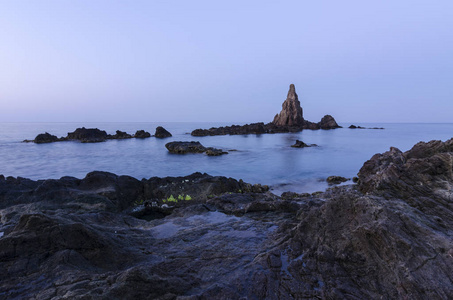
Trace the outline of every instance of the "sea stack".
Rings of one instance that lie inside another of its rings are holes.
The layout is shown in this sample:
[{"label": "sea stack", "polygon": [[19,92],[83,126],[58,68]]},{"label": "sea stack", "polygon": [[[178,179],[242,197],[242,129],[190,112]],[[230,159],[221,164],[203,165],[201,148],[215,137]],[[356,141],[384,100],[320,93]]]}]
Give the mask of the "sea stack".
[{"label": "sea stack", "polygon": [[302,126],[304,122],[302,108],[298,99],[298,96],[295,90],[294,84],[291,84],[288,92],[287,99],[283,102],[282,107],[282,111],[274,117],[273,124],[277,126]]}]

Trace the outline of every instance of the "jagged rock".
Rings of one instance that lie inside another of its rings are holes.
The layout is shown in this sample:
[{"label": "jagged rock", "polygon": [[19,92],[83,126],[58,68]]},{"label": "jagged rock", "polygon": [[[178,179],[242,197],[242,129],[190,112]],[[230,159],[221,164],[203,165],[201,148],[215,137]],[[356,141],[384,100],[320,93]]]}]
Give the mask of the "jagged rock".
[{"label": "jagged rock", "polygon": [[154,136],[158,138],[163,138],[170,137],[173,135],[164,128],[160,126],[159,125],[156,129]]},{"label": "jagged rock", "polygon": [[418,143],[411,149],[403,153],[397,148],[391,147],[389,151],[382,154],[376,154],[371,159],[364,163],[358,174],[358,183],[361,191],[365,193],[375,193],[390,197],[397,197],[408,198],[415,194],[430,198],[441,198],[445,201],[450,202],[453,198],[451,190],[453,174],[453,138],[445,142],[439,141],[422,142]]},{"label": "jagged rock", "polygon": [[331,115],[325,115],[321,120],[319,124],[319,127],[322,129],[333,129],[340,128],[342,127],[338,125],[335,120]]},{"label": "jagged rock", "polygon": [[348,181],[350,179],[340,176],[330,176],[328,177],[327,177],[326,181],[329,185],[340,184],[340,183]]},{"label": "jagged rock", "polygon": [[100,130],[96,128],[91,129],[87,129],[84,127],[80,128],[78,128],[73,132],[69,132],[66,138],[66,139],[71,140],[78,140],[82,142],[83,143],[89,143],[104,142],[108,137],[107,133],[104,131]]},{"label": "jagged rock", "polygon": [[316,147],[318,145],[314,144],[309,145],[303,142],[304,141],[296,140],[295,144],[290,146],[296,148],[312,147]]},{"label": "jagged rock", "polygon": [[298,127],[303,125],[303,113],[297,93],[296,93],[294,84],[291,84],[288,92],[287,99],[283,102],[282,107],[282,111],[274,117],[273,124],[277,126],[294,126]]},{"label": "jagged rock", "polygon": [[147,138],[151,137],[151,134],[150,133],[143,130],[138,130],[134,135],[135,138],[141,138],[139,139]]},{"label": "jagged rock", "polygon": [[117,130],[115,135],[109,136],[107,137],[110,139],[128,139],[132,138],[132,135],[129,134],[125,132],[123,132],[119,130]]},{"label": "jagged rock", "polygon": [[[317,299],[452,299],[453,249],[451,231],[453,227],[452,186],[453,139],[446,142],[434,141],[418,144],[405,153],[393,148],[390,152],[373,156],[360,171],[358,185],[342,186],[309,195],[286,194],[283,199],[265,191],[269,187],[250,184],[230,178],[197,173],[184,177],[151,178],[140,180],[103,172],[91,172],[83,179],[64,177],[58,180],[34,180],[0,176],[0,296],[6,299],[48,299],[52,298],[109,299]],[[132,216],[138,211],[142,211],[139,219]],[[162,213],[157,217],[147,213]]]}]

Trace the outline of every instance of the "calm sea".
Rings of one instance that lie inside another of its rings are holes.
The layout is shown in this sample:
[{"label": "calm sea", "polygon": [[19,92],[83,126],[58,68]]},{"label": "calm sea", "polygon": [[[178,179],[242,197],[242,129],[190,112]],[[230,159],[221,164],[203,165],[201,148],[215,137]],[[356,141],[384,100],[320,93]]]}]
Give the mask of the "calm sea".
[{"label": "calm sea", "polygon": [[[0,123],[0,174],[7,176],[19,176],[34,179],[59,178],[63,176],[71,176],[82,178],[89,172],[96,170],[112,172],[119,175],[129,175],[138,179],[156,176],[185,176],[197,171],[236,178],[252,183],[269,184],[277,194],[283,191],[310,192],[324,190],[327,186],[324,179],[332,174],[351,178],[356,175],[363,163],[376,153],[381,153],[393,146],[405,151],[409,149],[417,142],[436,139],[444,141],[453,137],[453,124],[358,124],[354,124],[369,127],[384,127],[384,130],[347,129],[350,124],[339,124],[346,128],[331,130],[307,130],[297,133],[234,136],[194,137],[189,134],[193,129],[232,125],[224,123]],[[172,138],[158,139],[153,137],[146,139],[110,140],[103,143],[87,144],[76,142],[63,142],[48,144],[23,143],[23,139],[33,139],[37,134],[47,132],[59,136],[63,136],[79,127],[99,128],[113,135],[117,129],[133,134],[136,130],[143,129],[153,134],[158,125],[163,126],[173,134]],[[172,155],[165,149],[165,144],[171,141],[192,141],[199,141],[205,146],[220,148],[226,150],[236,149],[228,154],[218,157],[209,157],[202,154]],[[310,144],[316,144],[320,147],[296,149],[290,147],[298,139]]]}]

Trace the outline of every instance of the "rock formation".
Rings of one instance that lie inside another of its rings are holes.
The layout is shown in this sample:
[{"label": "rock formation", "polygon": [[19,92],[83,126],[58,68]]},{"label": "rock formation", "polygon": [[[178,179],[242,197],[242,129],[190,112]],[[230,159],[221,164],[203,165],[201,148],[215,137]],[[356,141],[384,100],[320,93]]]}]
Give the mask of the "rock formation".
[{"label": "rock formation", "polygon": [[314,144],[310,144],[310,145],[303,142],[304,141],[296,140],[295,144],[291,145],[291,147],[298,148],[312,147],[316,147],[318,145]]},{"label": "rock formation", "polygon": [[446,142],[436,141],[418,144],[404,153],[395,148],[386,153],[373,156],[359,171],[359,184],[332,188],[323,193],[304,194],[288,193],[279,197],[267,192],[268,186],[253,185],[229,178],[198,173],[189,176],[141,179],[101,172],[92,172],[82,179],[64,177],[58,180],[34,180],[0,176],[0,299],[307,299],[453,299],[453,229],[452,185],[453,139]]},{"label": "rock formation", "polygon": [[274,117],[273,124],[277,126],[293,126],[298,127],[302,126],[304,121],[303,116],[303,111],[299,101],[297,93],[296,93],[294,84],[291,84],[288,92],[286,100],[282,103],[282,111]]},{"label": "rock formation", "polygon": [[324,116],[320,122],[316,123],[304,120],[303,115],[303,111],[296,93],[294,84],[291,84],[286,100],[282,103],[282,111],[274,117],[273,122],[267,124],[261,123],[257,123],[247,124],[242,126],[236,125],[215,128],[205,129],[196,129],[191,132],[192,136],[203,136],[226,135],[239,135],[252,134],[275,133],[298,132],[304,129],[318,130],[319,129],[332,129],[341,128],[332,116],[328,115]]},{"label": "rock formation", "polygon": [[204,147],[200,142],[196,141],[177,141],[171,142],[166,144],[165,146],[170,153],[176,154],[199,153],[204,153],[209,156],[218,156],[229,153],[220,149],[209,147]]},{"label": "rock formation", "polygon": [[47,133],[42,134],[38,134],[34,140],[24,140],[23,142],[45,143],[49,143],[63,141],[79,141],[83,143],[92,143],[103,142],[109,140],[116,139],[116,140],[136,138],[147,138],[151,136],[150,133],[143,130],[138,130],[135,135],[131,135],[126,132],[121,131],[117,130],[115,135],[108,134],[104,131],[97,128],[89,128],[81,127],[83,128],[78,128],[73,132],[69,132],[66,137],[59,138],[46,132]]},{"label": "rock formation", "polygon": [[154,136],[157,138],[161,138],[172,137],[172,134],[166,130],[166,129],[161,126],[158,126],[156,129]]}]

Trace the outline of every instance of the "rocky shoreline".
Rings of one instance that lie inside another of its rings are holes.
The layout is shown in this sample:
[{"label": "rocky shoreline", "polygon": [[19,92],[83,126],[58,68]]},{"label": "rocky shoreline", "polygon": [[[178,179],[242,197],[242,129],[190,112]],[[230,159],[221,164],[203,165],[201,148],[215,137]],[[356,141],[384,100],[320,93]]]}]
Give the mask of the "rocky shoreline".
[{"label": "rocky shoreline", "polygon": [[322,193],[307,194],[285,193],[280,197],[269,192],[267,186],[253,185],[230,178],[197,173],[184,177],[138,179],[102,172],[92,172],[82,179],[66,177],[56,180],[34,180],[0,176],[0,298],[66,299],[299,299],[306,298],[329,299],[447,299],[453,297],[453,174],[453,140],[419,143],[404,153],[395,148],[385,153],[373,156],[359,171],[357,184],[332,188]]}]

